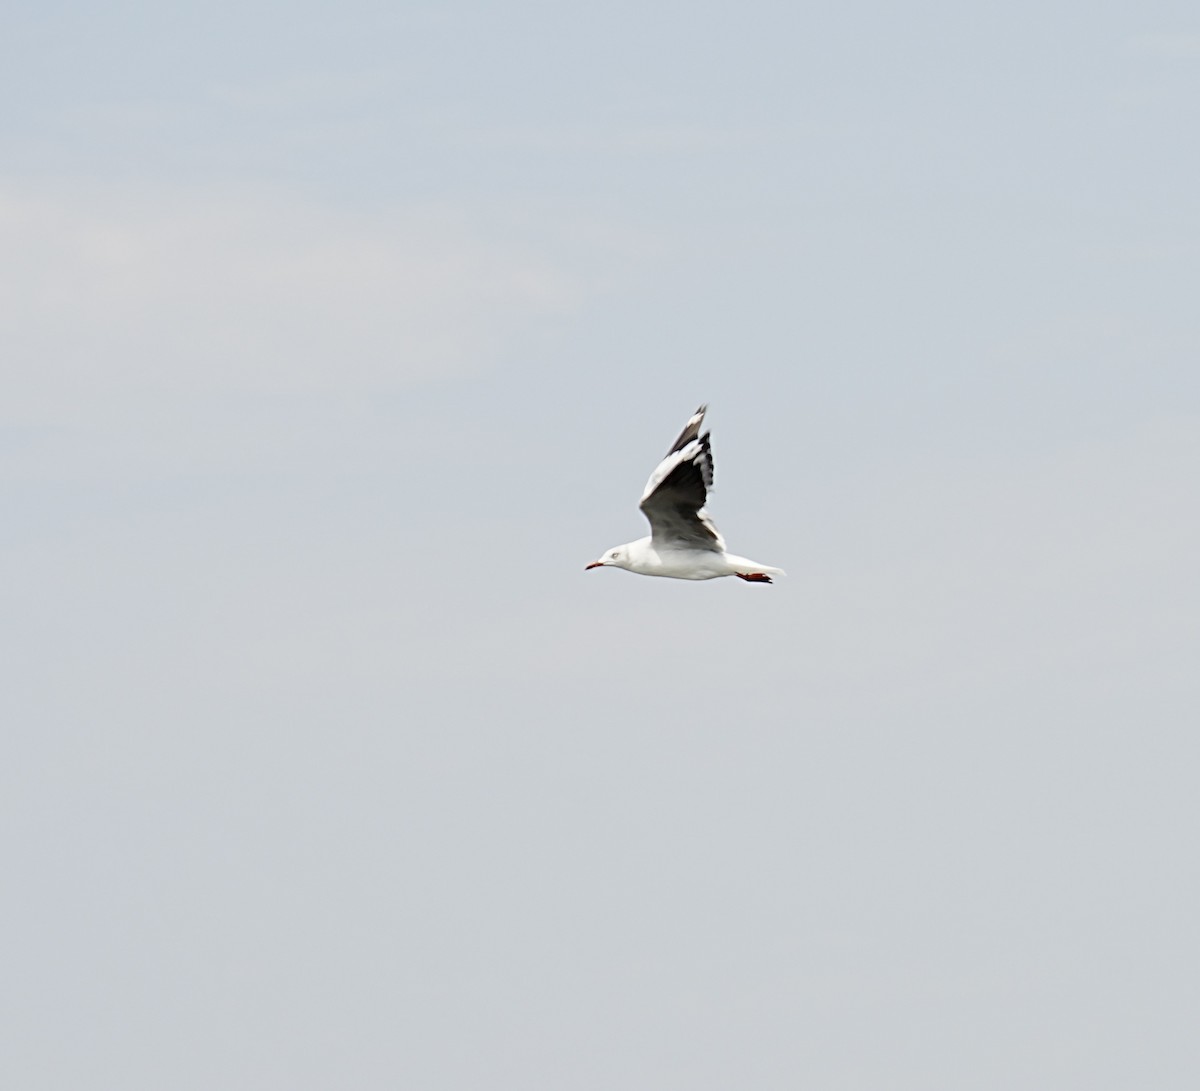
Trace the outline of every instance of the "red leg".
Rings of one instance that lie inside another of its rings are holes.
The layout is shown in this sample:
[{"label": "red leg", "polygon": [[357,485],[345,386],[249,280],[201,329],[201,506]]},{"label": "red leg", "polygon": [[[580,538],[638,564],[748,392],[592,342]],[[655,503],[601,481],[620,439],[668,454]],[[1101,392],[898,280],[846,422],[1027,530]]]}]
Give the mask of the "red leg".
[{"label": "red leg", "polygon": [[769,575],[761,573],[751,573],[747,574],[739,573],[734,573],[737,577],[748,582],[758,582],[770,584],[773,582]]}]

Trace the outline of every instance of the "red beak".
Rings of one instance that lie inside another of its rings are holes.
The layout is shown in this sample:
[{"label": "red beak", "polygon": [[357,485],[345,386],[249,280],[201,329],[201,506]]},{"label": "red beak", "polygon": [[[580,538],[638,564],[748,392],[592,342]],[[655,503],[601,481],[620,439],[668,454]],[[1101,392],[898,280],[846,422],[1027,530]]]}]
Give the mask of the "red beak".
[{"label": "red beak", "polygon": [[585,571],[598,567],[604,566],[604,562],[600,561],[597,561],[590,563],[585,566]]}]

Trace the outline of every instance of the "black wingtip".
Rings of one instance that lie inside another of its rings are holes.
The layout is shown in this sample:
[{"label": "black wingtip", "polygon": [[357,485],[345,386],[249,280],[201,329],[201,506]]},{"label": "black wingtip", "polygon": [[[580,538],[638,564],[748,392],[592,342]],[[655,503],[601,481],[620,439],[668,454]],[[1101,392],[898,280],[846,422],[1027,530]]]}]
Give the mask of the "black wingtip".
[{"label": "black wingtip", "polygon": [[703,422],[703,417],[708,405],[702,404],[688,420],[683,430],[668,451],[668,454],[674,453],[692,440],[700,437],[700,432]]}]

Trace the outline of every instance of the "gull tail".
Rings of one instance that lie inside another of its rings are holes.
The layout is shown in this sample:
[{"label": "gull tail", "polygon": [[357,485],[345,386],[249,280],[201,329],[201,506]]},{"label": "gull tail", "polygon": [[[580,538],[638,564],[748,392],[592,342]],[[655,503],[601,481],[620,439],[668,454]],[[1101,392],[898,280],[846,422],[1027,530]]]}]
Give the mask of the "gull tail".
[{"label": "gull tail", "polygon": [[742,557],[727,554],[727,559],[732,566],[734,574],[741,576],[749,576],[770,577],[787,575],[781,568],[764,565]]}]

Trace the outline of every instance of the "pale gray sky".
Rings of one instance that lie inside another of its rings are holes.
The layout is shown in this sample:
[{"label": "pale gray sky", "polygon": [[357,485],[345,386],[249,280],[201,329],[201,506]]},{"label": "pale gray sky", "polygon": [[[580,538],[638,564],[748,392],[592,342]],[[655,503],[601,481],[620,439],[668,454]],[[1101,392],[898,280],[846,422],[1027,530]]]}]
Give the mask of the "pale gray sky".
[{"label": "pale gray sky", "polygon": [[[954,1091],[1188,1089],[1200,1081],[1200,845],[1198,839],[1200,544],[1200,24],[1193,3],[948,5],[482,4],[9,4],[0,77],[0,445],[3,697],[0,1084],[25,1091],[382,1091],[386,1089]],[[790,571],[775,587],[651,580],[582,564],[644,530],[635,502],[653,464],[699,401],[709,401],[718,475],[712,511],[733,549]]]}]

